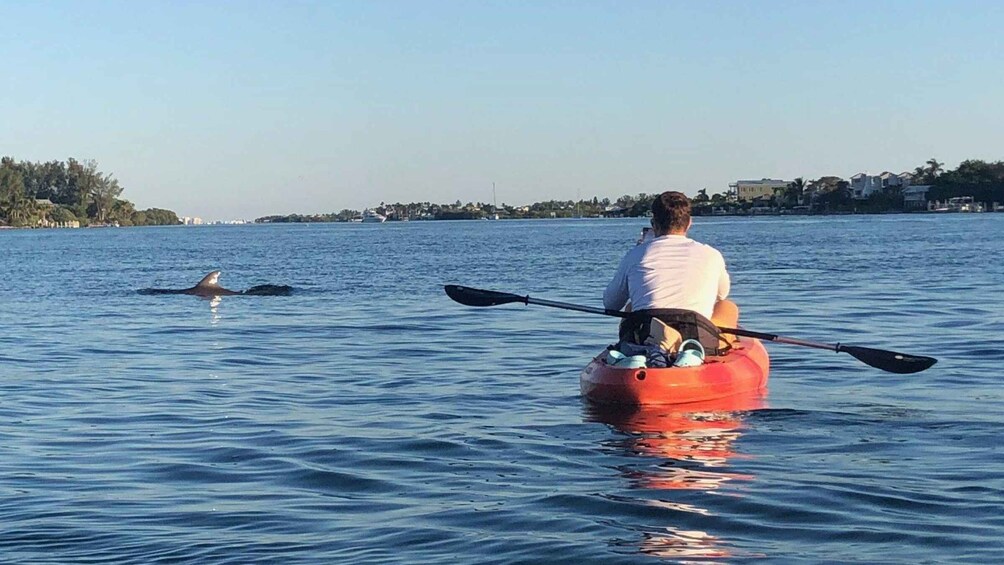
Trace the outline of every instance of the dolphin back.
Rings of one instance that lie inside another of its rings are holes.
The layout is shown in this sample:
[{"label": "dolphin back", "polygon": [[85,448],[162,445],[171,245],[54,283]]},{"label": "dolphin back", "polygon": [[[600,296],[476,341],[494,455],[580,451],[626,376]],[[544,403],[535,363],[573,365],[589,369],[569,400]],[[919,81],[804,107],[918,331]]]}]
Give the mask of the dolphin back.
[{"label": "dolphin back", "polygon": [[245,295],[266,296],[287,296],[291,295],[293,291],[293,287],[286,285],[263,284],[251,287],[241,293]]},{"label": "dolphin back", "polygon": [[194,287],[183,289],[162,289],[150,288],[138,290],[139,294],[184,294],[200,296],[218,296],[241,295],[266,296],[287,296],[292,294],[293,287],[286,285],[265,284],[254,286],[244,291],[234,291],[221,287],[218,281],[220,274],[220,270],[215,270],[206,275]]},{"label": "dolphin back", "polygon": [[170,289],[148,288],[145,289],[141,289],[137,291],[139,294],[148,295],[171,294],[184,294],[186,289]]}]

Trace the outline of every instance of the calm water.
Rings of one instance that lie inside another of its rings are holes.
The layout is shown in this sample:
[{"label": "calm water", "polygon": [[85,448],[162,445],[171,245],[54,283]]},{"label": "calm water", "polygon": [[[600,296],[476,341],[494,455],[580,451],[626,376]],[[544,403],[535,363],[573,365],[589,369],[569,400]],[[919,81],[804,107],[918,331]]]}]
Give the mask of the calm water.
[{"label": "calm water", "polygon": [[[724,250],[747,328],[796,337],[896,349],[941,358],[929,372],[903,376],[880,372],[844,355],[774,344],[769,395],[692,413],[660,410],[618,414],[590,408],[578,396],[578,372],[616,333],[616,319],[538,307],[464,308],[443,295],[441,284],[456,283],[596,306],[617,260],[633,242],[643,221],[442,222],[371,225],[311,225],[0,232],[0,559],[14,563],[205,563],[740,562],[984,563],[1004,561],[1004,393],[1001,386],[1004,357],[1004,214],[986,215],[736,219],[698,219],[691,235]],[[293,297],[230,297],[214,302],[187,296],[142,296],[134,291],[146,287],[187,287],[218,267],[228,289],[270,283],[295,285]]]}]

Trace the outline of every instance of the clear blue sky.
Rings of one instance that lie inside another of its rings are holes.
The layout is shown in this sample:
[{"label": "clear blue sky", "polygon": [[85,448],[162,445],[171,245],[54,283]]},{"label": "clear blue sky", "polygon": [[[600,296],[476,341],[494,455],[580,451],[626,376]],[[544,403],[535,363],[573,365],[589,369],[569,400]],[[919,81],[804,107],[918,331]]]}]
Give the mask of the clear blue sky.
[{"label": "clear blue sky", "polygon": [[933,156],[953,167],[964,158],[1003,159],[1004,150],[1004,2],[781,2],[337,1],[277,2],[140,1],[3,2],[4,33],[0,33],[0,153],[22,160],[94,159],[126,188],[123,195],[142,208],[154,206],[211,219],[248,218],[271,213],[317,213],[398,201],[491,201],[491,182],[497,183],[499,200],[510,204],[677,189],[693,194],[704,186],[714,194],[738,178],[816,176],[909,170]]}]

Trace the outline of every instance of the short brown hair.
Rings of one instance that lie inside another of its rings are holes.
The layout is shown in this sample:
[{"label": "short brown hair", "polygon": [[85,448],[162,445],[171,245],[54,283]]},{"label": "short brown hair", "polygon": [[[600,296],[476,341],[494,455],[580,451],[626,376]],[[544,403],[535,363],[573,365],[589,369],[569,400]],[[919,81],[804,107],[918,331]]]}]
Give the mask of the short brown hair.
[{"label": "short brown hair", "polygon": [[685,230],[689,227],[691,212],[690,202],[687,196],[680,192],[674,191],[667,191],[657,196],[652,202],[653,227],[664,233]]}]

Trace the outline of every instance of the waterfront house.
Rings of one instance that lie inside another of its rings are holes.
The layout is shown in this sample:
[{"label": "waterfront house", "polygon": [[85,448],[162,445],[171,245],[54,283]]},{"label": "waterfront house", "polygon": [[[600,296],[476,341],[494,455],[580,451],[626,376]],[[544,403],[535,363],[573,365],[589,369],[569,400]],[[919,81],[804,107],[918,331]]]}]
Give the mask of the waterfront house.
[{"label": "waterfront house", "polygon": [[782,191],[786,190],[791,181],[776,179],[763,178],[759,180],[739,180],[729,185],[730,191],[734,191],[737,200],[741,202],[752,202],[759,198],[770,198],[778,191]]},{"label": "waterfront house", "polygon": [[873,176],[863,172],[853,175],[850,179],[850,186],[852,198],[862,200],[869,198],[873,194],[882,190],[883,186],[881,176]]},{"label": "waterfront house", "polygon": [[914,177],[912,173],[906,172],[895,174],[885,170],[881,174],[873,176],[863,172],[852,176],[850,186],[853,198],[860,200],[868,199],[873,194],[887,190],[899,188],[904,189],[910,186]]},{"label": "waterfront house", "polygon": [[50,199],[34,199],[35,210],[40,214],[35,226],[43,228],[79,228],[80,224],[78,220],[62,221],[55,221],[51,218],[51,214],[55,208],[55,204]]},{"label": "waterfront house", "polygon": [[922,210],[927,209],[928,205],[927,198],[927,194],[932,186],[928,185],[916,185],[905,187],[902,191],[904,202],[904,210]]},{"label": "waterfront house", "polygon": [[909,173],[894,174],[888,171],[885,171],[878,176],[881,181],[881,185],[883,189],[886,189],[898,187],[905,187],[910,185],[910,180],[912,180],[912,175],[909,176],[909,180],[903,176],[905,175],[909,175]]},{"label": "waterfront house", "polygon": [[602,213],[604,217],[624,217],[628,211],[628,208],[613,204],[605,207]]}]

